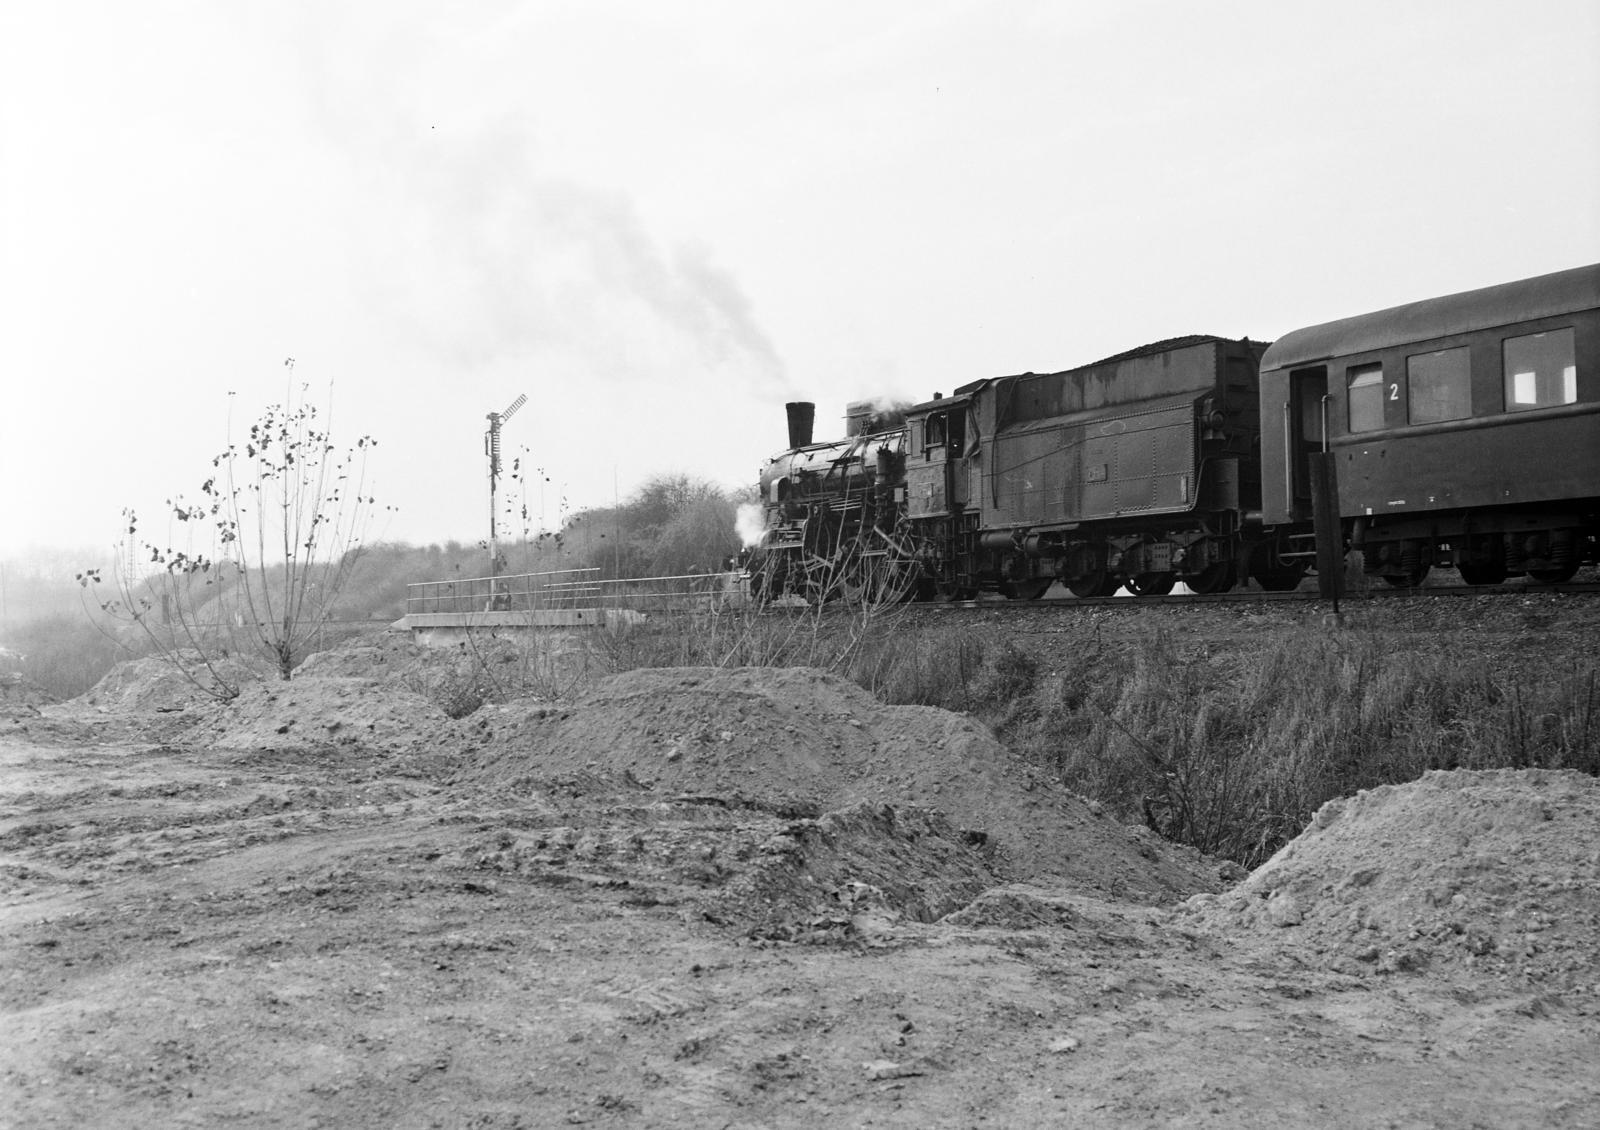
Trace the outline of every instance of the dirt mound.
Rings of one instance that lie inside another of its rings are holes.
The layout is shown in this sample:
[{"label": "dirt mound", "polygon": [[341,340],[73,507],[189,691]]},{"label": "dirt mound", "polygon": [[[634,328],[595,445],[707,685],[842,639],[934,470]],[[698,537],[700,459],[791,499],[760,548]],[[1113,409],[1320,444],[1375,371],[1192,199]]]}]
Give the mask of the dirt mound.
[{"label": "dirt mound", "polygon": [[885,804],[859,804],[809,820],[793,822],[763,844],[756,866],[727,886],[727,903],[751,922],[754,933],[791,941],[833,936],[871,937],[902,919],[929,923],[966,904],[996,881],[977,842],[954,827],[941,812],[913,807],[897,809]]},{"label": "dirt mound", "polygon": [[470,781],[531,784],[589,774],[665,795],[706,794],[791,817],[812,817],[862,804],[936,809],[982,844],[997,876],[1012,880],[1051,876],[1091,890],[1147,901],[1166,901],[1218,886],[1215,866],[1196,853],[1111,821],[1006,749],[988,729],[970,718],[931,707],[885,706],[854,684],[819,670],[802,668],[640,669],[600,681],[566,705],[487,708],[455,725],[468,767],[462,776]]},{"label": "dirt mound", "polygon": [[1028,930],[1044,928],[1075,928],[1081,916],[1069,901],[1052,892],[1022,884],[987,889],[966,906],[946,916],[943,920],[948,924],[973,928],[1013,930]]},{"label": "dirt mound", "polygon": [[407,678],[420,668],[448,663],[462,648],[428,648],[417,643],[409,632],[384,629],[365,632],[307,656],[296,670],[296,677],[315,675],[320,677]]},{"label": "dirt mound", "polygon": [[997,881],[981,847],[935,810],[862,804],[810,819],[790,819],[694,797],[659,800],[643,804],[607,803],[585,810],[519,805],[519,822],[533,821],[534,827],[504,827],[466,850],[466,863],[483,872],[539,876],[543,882],[574,881],[629,891],[628,904],[637,907],[669,905],[694,907],[695,916],[757,938],[801,943],[875,942],[903,922],[931,922],[968,903]]},{"label": "dirt mound", "polygon": [[[151,656],[119,663],[90,690],[74,701],[82,704],[109,710],[175,710],[215,701],[197,682],[206,684],[211,678],[197,654],[184,653],[178,658],[194,674],[193,679],[186,675],[175,662],[161,657]],[[214,661],[218,674],[233,684],[243,687],[260,681],[259,673],[232,658]]]},{"label": "dirt mound", "polygon": [[257,683],[244,688],[238,698],[226,704],[214,704],[203,709],[185,740],[227,749],[283,749],[352,744],[374,749],[400,750],[439,732],[446,720],[443,712],[420,696],[380,680],[303,675],[290,682]]},{"label": "dirt mound", "polygon": [[452,645],[422,646],[412,641],[409,633],[386,631],[363,635],[307,657],[295,675],[380,678],[427,697],[453,718],[470,715],[486,702],[524,697],[560,698],[586,677],[590,667],[587,642],[577,633],[548,632],[514,637],[486,633]]},{"label": "dirt mound", "polygon": [[1437,771],[1409,784],[1379,788],[1322,806],[1309,828],[1236,888],[1220,898],[1201,897],[1188,904],[1213,925],[1251,927],[1310,947],[1335,968],[1388,971],[1464,967],[1552,982],[1592,986],[1600,971],[1594,940],[1600,933],[1600,780],[1570,771]]}]

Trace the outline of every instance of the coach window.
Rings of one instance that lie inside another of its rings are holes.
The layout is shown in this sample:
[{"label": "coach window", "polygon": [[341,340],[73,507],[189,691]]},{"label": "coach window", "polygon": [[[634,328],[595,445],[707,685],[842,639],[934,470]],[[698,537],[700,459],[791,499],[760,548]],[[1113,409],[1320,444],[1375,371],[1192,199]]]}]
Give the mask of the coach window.
[{"label": "coach window", "polygon": [[1381,429],[1384,425],[1384,386],[1382,364],[1373,364],[1348,368],[1347,373],[1348,411],[1348,428],[1351,433],[1364,432]]},{"label": "coach window", "polygon": [[1461,419],[1471,415],[1469,350],[1466,346],[1410,356],[1407,360],[1407,371],[1409,422],[1415,424]]},{"label": "coach window", "polygon": [[1504,339],[1503,350],[1506,408],[1513,411],[1573,403],[1577,400],[1576,387],[1575,340],[1572,327],[1530,335]]}]

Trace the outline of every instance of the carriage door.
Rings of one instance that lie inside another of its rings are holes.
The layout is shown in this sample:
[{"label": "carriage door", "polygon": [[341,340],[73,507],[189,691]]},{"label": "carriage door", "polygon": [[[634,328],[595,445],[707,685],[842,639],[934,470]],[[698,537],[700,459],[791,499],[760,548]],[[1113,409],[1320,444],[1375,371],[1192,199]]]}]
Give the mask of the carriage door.
[{"label": "carriage door", "polygon": [[1292,511],[1297,518],[1310,518],[1312,505],[1308,456],[1324,450],[1324,428],[1332,425],[1324,416],[1324,399],[1327,393],[1326,367],[1293,370],[1290,375],[1290,404],[1288,438],[1290,473],[1292,484]]}]

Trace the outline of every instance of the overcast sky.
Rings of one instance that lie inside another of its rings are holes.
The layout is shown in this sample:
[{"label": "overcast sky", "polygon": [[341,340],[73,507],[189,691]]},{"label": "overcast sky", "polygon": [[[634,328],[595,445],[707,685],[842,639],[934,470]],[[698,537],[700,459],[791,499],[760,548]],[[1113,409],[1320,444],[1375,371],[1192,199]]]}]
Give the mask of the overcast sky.
[{"label": "overcast sky", "polygon": [[544,523],[585,505],[608,505],[655,473],[685,472],[738,487],[784,442],[783,401],[816,400],[819,439],[841,434],[844,402],[881,394],[920,399],[981,376],[1064,369],[1159,338],[1195,332],[1270,339],[1298,326],[1600,260],[1600,4],[1587,0],[1290,3],[756,2],[189,3],[16,0],[0,10],[0,558],[31,545],[110,545],[125,505],[153,514],[167,495],[194,492],[234,426],[300,383],[332,401],[336,433],[377,437],[374,494],[399,510],[375,535],[418,542],[480,539],[487,533],[484,418],[525,392],[531,400],[504,428],[504,449],[548,470]]}]

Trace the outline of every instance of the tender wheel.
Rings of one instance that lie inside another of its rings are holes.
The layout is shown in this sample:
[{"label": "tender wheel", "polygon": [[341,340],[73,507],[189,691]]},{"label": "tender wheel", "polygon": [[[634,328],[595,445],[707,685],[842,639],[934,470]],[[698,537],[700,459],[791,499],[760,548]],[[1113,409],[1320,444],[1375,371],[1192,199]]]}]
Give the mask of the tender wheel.
[{"label": "tender wheel", "polygon": [[1223,592],[1232,588],[1235,580],[1233,564],[1230,560],[1207,565],[1200,572],[1183,576],[1182,581],[1196,594],[1206,595]]},{"label": "tender wheel", "polygon": [[1129,592],[1136,596],[1157,596],[1170,594],[1176,583],[1176,575],[1169,573],[1145,573],[1129,577],[1124,583]]},{"label": "tender wheel", "polygon": [[1464,583],[1473,586],[1497,586],[1506,580],[1508,573],[1504,565],[1478,565],[1460,564],[1458,570]]},{"label": "tender wheel", "polygon": [[1067,581],[1065,586],[1076,596],[1082,598],[1108,597],[1115,593],[1120,584],[1116,578],[1107,574],[1104,570],[1098,570],[1079,578]]},{"label": "tender wheel", "polygon": [[1001,587],[1002,593],[1010,599],[1023,600],[1036,600],[1041,598],[1054,582],[1052,578],[1031,578],[1026,580],[1011,582]]}]

